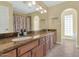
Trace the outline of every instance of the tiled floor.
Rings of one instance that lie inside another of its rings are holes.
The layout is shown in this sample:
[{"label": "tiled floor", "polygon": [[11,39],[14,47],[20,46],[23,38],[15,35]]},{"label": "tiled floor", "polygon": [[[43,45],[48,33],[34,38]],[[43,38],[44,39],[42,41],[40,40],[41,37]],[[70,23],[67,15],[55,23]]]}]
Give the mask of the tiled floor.
[{"label": "tiled floor", "polygon": [[57,45],[48,53],[47,57],[79,57],[79,48],[76,48],[75,45],[74,41],[69,40],[65,40],[63,44],[61,45]]}]

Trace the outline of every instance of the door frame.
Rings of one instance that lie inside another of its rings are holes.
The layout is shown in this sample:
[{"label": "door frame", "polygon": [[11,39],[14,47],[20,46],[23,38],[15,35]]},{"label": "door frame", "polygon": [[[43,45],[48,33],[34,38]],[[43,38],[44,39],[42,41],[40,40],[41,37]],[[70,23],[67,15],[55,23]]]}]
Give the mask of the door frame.
[{"label": "door frame", "polygon": [[[78,47],[78,42],[77,44],[78,40],[78,37],[77,39],[78,34],[77,36],[78,32],[77,27],[78,29],[77,23],[77,19],[78,21],[77,16],[77,11],[73,8],[69,8],[65,9],[61,14],[61,39],[61,44],[63,44],[64,34],[64,32],[62,32],[63,31],[65,30],[63,29],[64,27],[64,22],[63,17],[65,12],[69,10],[72,10],[74,14],[75,18],[74,16],[75,20],[75,25],[72,26],[77,26],[76,27],[76,31],[72,33],[74,33],[74,37],[76,40],[75,39],[76,47]],[[74,20],[73,21],[74,23]],[[73,28],[74,28],[75,27],[73,27]]]}]

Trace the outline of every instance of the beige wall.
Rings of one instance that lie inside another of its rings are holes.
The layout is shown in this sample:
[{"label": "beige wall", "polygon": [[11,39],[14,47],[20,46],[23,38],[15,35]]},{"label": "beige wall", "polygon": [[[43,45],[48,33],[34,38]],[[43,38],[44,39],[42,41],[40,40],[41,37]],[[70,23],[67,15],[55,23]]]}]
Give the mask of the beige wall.
[{"label": "beige wall", "polygon": [[[13,8],[11,4],[5,1],[4,3],[4,1],[0,1],[0,6],[5,6],[9,8],[9,32],[13,32]],[[5,23],[5,22],[4,21],[4,23]]]},{"label": "beige wall", "polygon": [[[64,10],[70,8],[74,8],[77,12],[79,17],[79,9],[78,6],[79,6],[79,2],[74,2],[76,1],[72,2],[65,2],[61,4],[54,6],[48,8],[48,17],[49,21],[48,19],[49,23],[49,27],[47,28],[52,29],[57,29],[57,41],[60,42],[61,40],[61,14]],[[79,24],[77,24],[78,26],[78,30],[77,28],[78,32],[78,37],[76,38],[79,38],[79,30],[78,31],[79,27]],[[58,19],[56,20],[51,19],[54,17],[58,17]],[[79,39],[78,40],[78,45],[79,43]],[[79,19],[79,18],[78,16],[77,19]],[[78,21],[79,23],[79,20]]]}]

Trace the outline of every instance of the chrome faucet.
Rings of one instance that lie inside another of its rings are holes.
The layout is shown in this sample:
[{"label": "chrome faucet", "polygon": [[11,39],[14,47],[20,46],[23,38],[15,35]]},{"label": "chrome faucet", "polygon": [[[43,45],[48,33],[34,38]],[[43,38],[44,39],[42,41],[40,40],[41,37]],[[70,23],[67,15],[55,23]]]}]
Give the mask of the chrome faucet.
[{"label": "chrome faucet", "polygon": [[20,32],[18,32],[18,37],[20,37]]}]

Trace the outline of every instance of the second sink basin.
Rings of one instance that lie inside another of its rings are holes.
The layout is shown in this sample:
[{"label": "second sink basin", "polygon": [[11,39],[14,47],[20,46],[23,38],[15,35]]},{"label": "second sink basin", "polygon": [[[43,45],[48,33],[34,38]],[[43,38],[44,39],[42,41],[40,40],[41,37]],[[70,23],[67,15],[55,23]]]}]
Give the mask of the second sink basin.
[{"label": "second sink basin", "polygon": [[35,39],[40,37],[40,35],[35,35],[33,38]]},{"label": "second sink basin", "polygon": [[31,37],[20,37],[18,38],[12,39],[12,41],[21,41],[33,38]]}]

